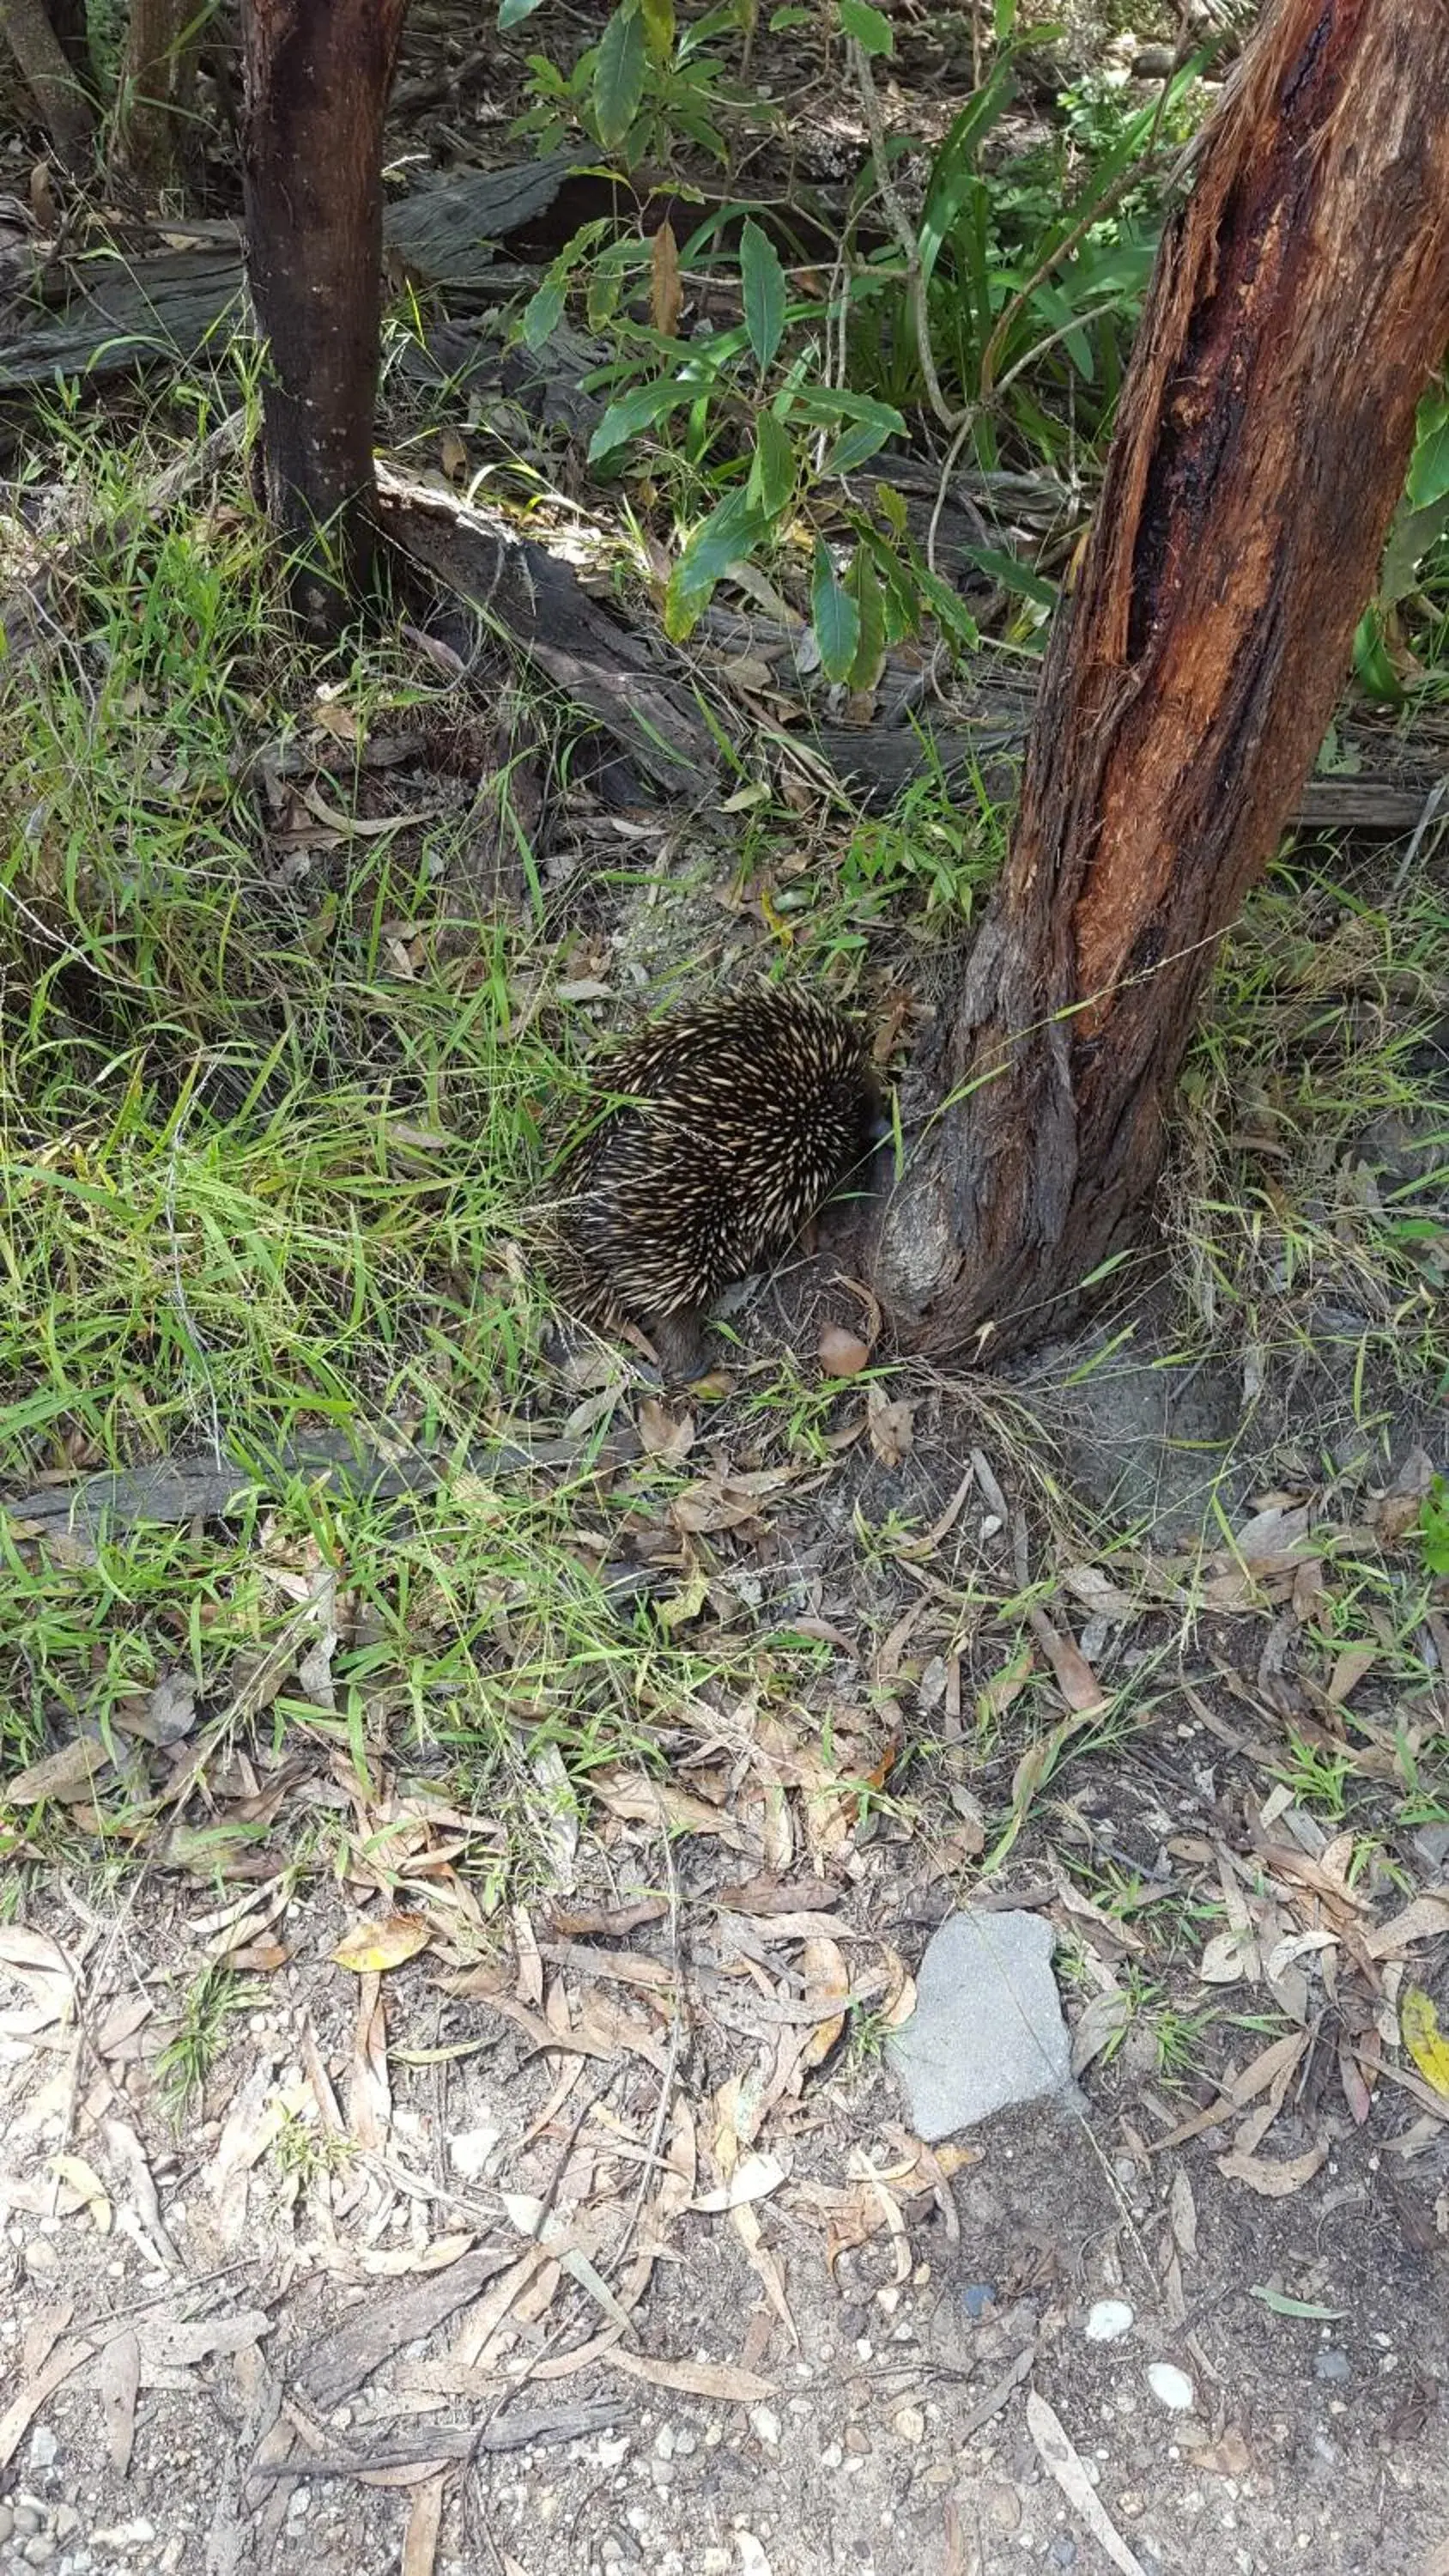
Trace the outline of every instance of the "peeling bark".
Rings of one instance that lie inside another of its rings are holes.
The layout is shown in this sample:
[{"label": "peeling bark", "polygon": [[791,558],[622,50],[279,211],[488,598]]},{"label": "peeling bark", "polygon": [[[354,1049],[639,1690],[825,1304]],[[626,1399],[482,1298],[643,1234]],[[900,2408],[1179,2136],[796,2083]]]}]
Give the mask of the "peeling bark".
[{"label": "peeling bark", "polygon": [[1167,229],[1124,392],[1092,541],[1050,647],[1028,753],[1019,821],[999,895],[907,1087],[906,1114],[929,1113],[876,1231],[875,1283],[903,1341],[938,1352],[1016,1347],[1072,1321],[1091,1292],[1082,1283],[1139,1241],[1161,1170],[1170,1098],[1221,935],[1272,853],[1320,747],[1408,464],[1417,402],[1449,343],[1449,9],[1443,0],[1277,0],[1200,146],[1194,194]]}]

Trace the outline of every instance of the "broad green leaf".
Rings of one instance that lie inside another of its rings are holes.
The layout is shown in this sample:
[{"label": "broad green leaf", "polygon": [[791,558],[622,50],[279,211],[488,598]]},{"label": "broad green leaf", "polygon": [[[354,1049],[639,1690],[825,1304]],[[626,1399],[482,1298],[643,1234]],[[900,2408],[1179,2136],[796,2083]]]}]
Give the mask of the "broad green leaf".
[{"label": "broad green leaf", "polygon": [[646,69],[646,35],[639,0],[623,0],[610,19],[598,49],[594,74],[593,107],[601,141],[610,149],[622,142],[634,121],[642,99]]},{"label": "broad green leaf", "polygon": [[1366,695],[1382,704],[1400,708],[1405,702],[1405,692],[1387,651],[1378,615],[1371,607],[1360,620],[1354,636],[1352,660],[1355,676]]},{"label": "broad green leaf", "polygon": [[881,424],[886,435],[906,435],[906,422],[897,407],[873,398],[840,390],[806,386],[801,388],[794,398],[794,408],[812,422],[833,429],[844,423],[869,421]]},{"label": "broad green leaf", "polygon": [[924,601],[935,616],[942,631],[965,649],[973,649],[980,639],[976,624],[959,595],[949,583],[922,564],[916,566],[916,579]]},{"label": "broad green leaf", "polygon": [[750,491],[767,517],[773,521],[785,511],[793,497],[796,483],[796,457],[788,431],[772,411],[764,411],[757,418],[755,430],[755,449],[750,478]]},{"label": "broad green leaf", "polygon": [[1429,507],[1449,492],[1449,419],[1444,419],[1419,440],[1413,455],[1408,476],[1407,495],[1411,508],[1416,510]]},{"label": "broad green leaf", "polygon": [[672,378],[634,387],[609,404],[591,436],[588,449],[588,462],[606,456],[695,397],[696,388]]},{"label": "broad green leaf", "polygon": [[498,31],[505,33],[531,16],[541,4],[541,0],[500,0],[497,16]]},{"label": "broad green leaf", "polygon": [[784,331],[786,304],[786,280],[775,248],[762,228],[751,218],[745,221],[741,234],[740,261],[745,319],[751,347],[761,371],[768,367],[775,354]]},{"label": "broad green leaf", "polygon": [[889,419],[861,419],[845,430],[827,453],[822,469],[824,475],[845,476],[856,470],[866,461],[895,433]]},{"label": "broad green leaf", "polygon": [[847,678],[853,691],[873,690],[880,677],[886,654],[886,601],[870,548],[861,544],[857,549],[846,583],[859,612],[860,629],[856,652]]},{"label": "broad green leaf", "polygon": [[1055,586],[1009,552],[995,548],[971,546],[963,549],[969,560],[1009,592],[1048,608],[1056,607],[1058,594]]},{"label": "broad green leaf", "polygon": [[1407,498],[1401,502],[1392,523],[1381,564],[1377,596],[1381,612],[1394,608],[1417,584],[1419,568],[1424,556],[1442,536],[1449,521],[1449,487],[1432,503],[1420,508],[1409,508]]},{"label": "broad green leaf", "polygon": [[563,312],[566,296],[566,286],[562,279],[546,278],[530,299],[521,317],[520,330],[525,344],[532,352],[541,349],[557,326]]},{"label": "broad green leaf", "polygon": [[673,54],[676,28],[674,0],[640,0],[640,9],[649,55],[661,67],[669,62]]},{"label": "broad green leaf", "polygon": [[868,0],[839,0],[839,20],[845,34],[859,43],[867,55],[875,57],[892,55],[894,46],[893,28],[885,15]]},{"label": "broad green leaf", "polygon": [[746,489],[738,489],[726,496],[695,531],[678,560],[668,587],[664,623],[671,640],[680,641],[691,631],[717,583],[733,563],[747,556],[764,533],[764,524]]},{"label": "broad green leaf", "polygon": [[855,658],[860,634],[860,613],[856,602],[837,579],[826,544],[816,537],[811,594],[812,622],[823,671],[833,683],[847,680]]}]

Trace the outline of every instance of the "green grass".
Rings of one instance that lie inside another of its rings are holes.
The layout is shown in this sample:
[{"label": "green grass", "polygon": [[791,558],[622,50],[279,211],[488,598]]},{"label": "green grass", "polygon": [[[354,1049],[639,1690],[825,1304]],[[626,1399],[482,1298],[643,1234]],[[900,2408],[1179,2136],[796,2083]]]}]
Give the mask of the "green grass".
[{"label": "green grass", "polygon": [[[479,1818],[468,1865],[486,1905],[548,1882],[560,1800],[584,1811],[604,1765],[672,1763],[745,1698],[830,1747],[830,1654],[775,1612],[679,1616],[607,1591],[599,1567],[666,1523],[671,1492],[708,1464],[712,1419],[681,1475],[648,1461],[599,1481],[590,1471],[600,1418],[567,1473],[532,1477],[489,1466],[488,1443],[538,1409],[547,1299],[532,1259],[538,1202],[581,1084],[576,1014],[549,998],[577,954],[573,895],[546,915],[526,850],[524,901],[459,933],[452,863],[481,825],[465,794],[439,813],[432,777],[407,792],[357,759],[370,731],[455,721],[452,703],[387,632],[316,668],[279,627],[263,532],[228,488],[157,518],[134,504],[158,448],[124,449],[68,427],[59,444],[91,534],[67,582],[50,655],[0,707],[0,1474],[11,1487],[218,1446],[245,1460],[317,1425],[404,1436],[438,1456],[444,1485],[422,1501],[340,1496],[296,1475],[229,1524],[129,1531],[86,1549],[24,1544],[0,1521],[0,1761],[12,1771],[83,1728],[100,1728],[119,1760],[94,1797],[101,1843],[118,1859],[148,1846],[159,1816],[131,1787],[126,1731],[163,1673],[185,1674],[218,1752],[240,1736],[442,1786]],[[1224,958],[1214,1013],[1194,1044],[1170,1216],[1186,1364],[1228,1343],[1296,1363],[1326,1295],[1362,1310],[1364,1418],[1377,1420],[1392,1391],[1431,1392],[1449,1366],[1442,1295],[1442,1179],[1374,1194],[1342,1186],[1352,1141],[1373,1116],[1433,1114],[1417,1033],[1436,1015],[1449,917],[1429,885],[1357,895],[1298,859],[1261,890]],[[807,970],[844,984],[883,958],[930,978],[932,950],[978,907],[1004,845],[1000,813],[928,776],[890,817],[811,827],[765,796],[740,812],[740,885],[764,889]],[[1069,1732],[1037,1681],[975,1748],[993,1786],[987,1850],[1001,1859],[1042,1823],[1079,1760],[1120,1755],[1163,1683],[1156,1651],[1098,1722]],[[1009,1661],[1074,1521],[1042,1434],[1009,1388],[959,1392],[1047,1534],[1026,1590],[985,1568],[960,1599],[968,1700]],[[831,1468],[849,1392],[748,1354],[720,1436],[738,1460]],[[1396,1683],[1412,1684],[1428,1568],[1409,1590],[1367,1562],[1322,1610],[1321,1653],[1371,1637]],[[859,1577],[889,1587],[894,1553],[934,1517],[913,1497],[854,1527]],[[169,1856],[217,1882],[259,1826],[173,1832]],[[359,835],[317,824],[307,765],[269,797],[258,762],[263,753],[313,753],[326,812],[399,826]],[[318,1570],[330,1575],[336,1636],[325,1693],[299,1682]],[[57,1805],[0,1823],[0,1852],[73,1848],[69,1813]],[[589,938],[642,898],[620,872],[589,877]],[[337,1826],[320,1816],[302,1853],[289,1825],[274,1856],[335,1866]],[[678,973],[687,980],[697,896],[676,886]],[[370,1857],[405,1898],[408,1850],[385,1839]],[[929,1766],[911,1765],[893,1820],[911,1821]],[[1012,1774],[1033,1741],[1043,1766],[1013,1807]],[[681,1548],[663,1581],[687,1597],[695,1560]],[[1435,1813],[1434,1766],[1413,1793]]]}]

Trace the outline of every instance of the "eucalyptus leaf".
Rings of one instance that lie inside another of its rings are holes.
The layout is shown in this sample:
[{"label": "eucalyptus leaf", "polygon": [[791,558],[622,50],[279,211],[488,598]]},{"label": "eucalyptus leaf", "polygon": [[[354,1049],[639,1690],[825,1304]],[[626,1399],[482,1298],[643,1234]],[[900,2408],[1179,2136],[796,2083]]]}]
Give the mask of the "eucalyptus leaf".
[{"label": "eucalyptus leaf", "polygon": [[740,261],[745,319],[750,345],[762,372],[768,367],[777,350],[784,332],[786,309],[786,281],[779,257],[766,232],[750,217],[742,227]]},{"label": "eucalyptus leaf", "polygon": [[859,607],[837,578],[826,544],[816,537],[811,593],[812,625],[824,673],[833,682],[843,682],[849,677],[859,644],[861,623]]},{"label": "eucalyptus leaf", "polygon": [[601,141],[610,149],[622,142],[632,126],[642,100],[646,70],[647,47],[645,27],[639,0],[624,0],[610,18],[599,46],[594,71],[593,108]]},{"label": "eucalyptus leaf", "polygon": [[888,18],[868,0],[839,0],[839,20],[844,33],[858,43],[866,54],[873,57],[891,56],[894,49],[893,29]]}]

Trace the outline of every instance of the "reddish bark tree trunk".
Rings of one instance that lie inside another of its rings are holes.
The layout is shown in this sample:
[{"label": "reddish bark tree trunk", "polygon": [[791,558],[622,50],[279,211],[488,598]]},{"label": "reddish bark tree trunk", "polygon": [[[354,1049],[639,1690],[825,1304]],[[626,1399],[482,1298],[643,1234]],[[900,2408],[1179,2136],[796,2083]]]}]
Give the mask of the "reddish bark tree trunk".
[{"label": "reddish bark tree trunk", "polygon": [[1168,228],[1134,354],[1089,551],[1049,649],[1011,853],[997,900],[906,1089],[907,1117],[931,1112],[878,1224],[875,1282],[903,1340],[939,1352],[1019,1346],[1073,1320],[1087,1277],[1139,1239],[1161,1169],[1170,1097],[1221,934],[1271,854],[1324,737],[1410,454],[1416,404],[1449,343],[1449,7],[1444,0],[1277,0],[1203,141],[1193,197]]},{"label": "reddish bark tree trunk", "polygon": [[249,279],[254,306],[270,351],[264,393],[264,470],[269,506],[294,555],[296,605],[318,634],[335,633],[370,574],[373,537],[373,442],[381,304],[383,125],[407,0],[242,0],[245,75],[244,170]]}]

